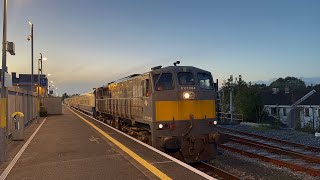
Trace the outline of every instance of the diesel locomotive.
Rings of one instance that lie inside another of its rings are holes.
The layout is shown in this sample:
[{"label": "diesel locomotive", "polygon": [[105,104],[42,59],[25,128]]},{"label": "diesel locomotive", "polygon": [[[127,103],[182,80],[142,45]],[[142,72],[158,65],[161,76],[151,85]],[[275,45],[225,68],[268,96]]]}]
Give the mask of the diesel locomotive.
[{"label": "diesel locomotive", "polygon": [[140,140],[177,158],[188,163],[210,160],[216,156],[217,152],[217,146],[220,136],[215,130],[218,120],[217,108],[218,110],[217,96],[218,82],[214,83],[211,73],[207,71],[191,66],[176,66],[162,67],[160,66],[151,68],[151,71],[141,74],[135,74],[94,89],[94,91],[69,98],[63,101],[68,105],[92,115],[97,119],[105,122]]}]

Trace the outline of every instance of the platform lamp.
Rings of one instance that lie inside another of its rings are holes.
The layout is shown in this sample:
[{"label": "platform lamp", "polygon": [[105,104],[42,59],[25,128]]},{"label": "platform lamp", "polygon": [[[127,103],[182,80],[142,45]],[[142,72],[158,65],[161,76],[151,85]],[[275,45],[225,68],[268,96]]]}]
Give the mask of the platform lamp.
[{"label": "platform lamp", "polygon": [[[33,98],[34,86],[34,72],[33,67],[34,69],[33,53],[34,42],[33,39],[33,31],[34,27],[33,22],[32,24],[29,20],[29,24],[31,28],[31,33],[28,37],[27,40],[30,41],[31,41],[31,90],[32,96]],[[32,104],[31,107],[32,107],[31,109],[31,113],[33,117],[33,99],[31,103]]]},{"label": "platform lamp", "polygon": [[47,75],[48,79],[47,90],[46,95],[49,96],[50,84],[51,83],[53,83],[53,81],[49,81],[49,77],[52,75],[49,73]]},{"label": "platform lamp", "polygon": [[[53,84],[51,86],[52,87],[52,93],[50,92],[50,94],[52,94],[53,97],[53,90],[54,90],[54,86],[56,86]],[[51,90],[50,91],[51,91]]]},{"label": "platform lamp", "polygon": [[41,88],[40,83],[40,72],[41,70],[41,75],[42,77],[43,68],[42,64],[43,60],[47,60],[47,58],[44,58],[42,55],[42,53],[40,53],[40,59],[38,59],[38,85],[37,92],[38,106],[38,110],[37,123],[39,123],[40,112],[41,100],[43,98],[40,98],[40,86]]},{"label": "platform lamp", "polygon": [[[52,83],[55,81],[49,81],[48,84],[48,95],[50,95],[50,89],[52,85]],[[50,84],[51,84],[51,85],[50,86]]]},{"label": "platform lamp", "polygon": [[55,88],[56,92],[56,93],[57,98],[59,94],[58,93],[58,87]]},{"label": "platform lamp", "polygon": [[[41,57],[38,61],[38,94],[42,93],[40,91],[40,82],[41,78],[39,77],[42,77],[43,73],[43,65],[42,65],[44,60],[45,62],[47,59],[46,57],[42,57],[42,53],[40,53]],[[50,74],[47,75],[50,76]]]}]

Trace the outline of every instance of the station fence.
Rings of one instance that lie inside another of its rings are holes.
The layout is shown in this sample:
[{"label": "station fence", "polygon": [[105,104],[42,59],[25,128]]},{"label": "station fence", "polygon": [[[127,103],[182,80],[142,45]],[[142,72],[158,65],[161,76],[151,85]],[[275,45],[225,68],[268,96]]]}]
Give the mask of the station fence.
[{"label": "station fence", "polygon": [[[18,87],[18,86],[8,87],[8,106],[7,113],[8,111],[7,127],[6,131],[8,136],[11,135],[13,127],[13,120],[10,116],[15,112],[22,112],[24,115],[24,123],[26,127],[31,121],[32,121],[36,119],[38,111],[37,109],[38,103],[36,93],[32,93],[29,91]],[[1,108],[1,102],[0,104],[0,110]],[[33,101],[33,105],[32,107],[32,103]]]}]

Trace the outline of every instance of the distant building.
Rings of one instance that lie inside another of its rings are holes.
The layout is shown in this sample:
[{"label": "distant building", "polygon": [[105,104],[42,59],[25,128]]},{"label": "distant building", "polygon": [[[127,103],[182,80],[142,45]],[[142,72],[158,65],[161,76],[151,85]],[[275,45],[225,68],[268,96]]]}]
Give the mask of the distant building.
[{"label": "distant building", "polygon": [[[13,86],[17,86],[20,88],[27,89],[25,90],[31,91],[31,79],[32,75],[30,74],[19,74],[18,76],[16,72],[12,72],[12,84]],[[41,77],[40,78],[45,80],[44,86],[39,86],[41,87],[39,89],[40,91],[40,95],[42,96],[46,96],[48,93],[48,79],[46,75],[44,74],[39,76]],[[38,91],[38,74],[34,74],[33,77],[33,90],[36,94]],[[2,72],[1,68],[0,70],[0,74]],[[1,83],[1,78],[0,81]],[[39,84],[41,85],[41,83]]]},{"label": "distant building", "polygon": [[[263,97],[264,107],[269,116],[276,117],[274,118],[279,118],[281,122],[291,128],[295,128],[300,119],[301,124],[301,128],[308,124],[315,129],[320,129],[320,93],[317,92],[308,97],[304,99],[305,94],[290,92],[286,89],[287,91],[281,92],[273,88],[273,92],[264,93],[262,96]],[[301,100],[303,98],[302,102],[298,104],[294,109],[292,106],[293,104],[299,100]]]}]

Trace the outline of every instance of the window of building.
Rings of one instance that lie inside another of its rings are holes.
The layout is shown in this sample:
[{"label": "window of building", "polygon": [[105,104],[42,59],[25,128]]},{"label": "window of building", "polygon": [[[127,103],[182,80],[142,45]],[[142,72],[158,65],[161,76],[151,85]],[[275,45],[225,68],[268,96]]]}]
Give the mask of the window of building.
[{"label": "window of building", "polygon": [[285,108],[283,108],[283,116],[287,116],[287,109]]},{"label": "window of building", "polygon": [[310,116],[309,112],[309,108],[305,108],[305,116],[308,117]]},{"label": "window of building", "polygon": [[276,108],[271,108],[271,115],[276,115]]},{"label": "window of building", "polygon": [[162,73],[160,74],[155,74],[153,77],[155,90],[159,91],[168,90],[174,89],[173,88],[172,73]]},{"label": "window of building", "polygon": [[320,117],[320,109],[318,109],[318,117]]},{"label": "window of building", "polygon": [[194,85],[195,83],[193,74],[190,72],[182,72],[178,73],[179,84],[182,85]]},{"label": "window of building", "polygon": [[213,89],[213,83],[212,76],[208,74],[202,73],[198,73],[197,75],[200,86],[200,88],[207,89]]}]

